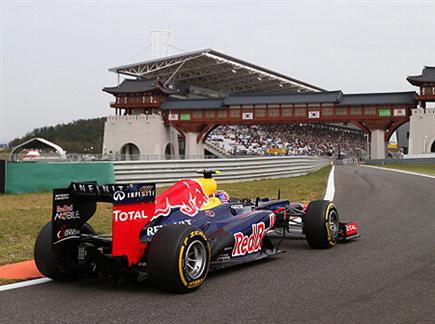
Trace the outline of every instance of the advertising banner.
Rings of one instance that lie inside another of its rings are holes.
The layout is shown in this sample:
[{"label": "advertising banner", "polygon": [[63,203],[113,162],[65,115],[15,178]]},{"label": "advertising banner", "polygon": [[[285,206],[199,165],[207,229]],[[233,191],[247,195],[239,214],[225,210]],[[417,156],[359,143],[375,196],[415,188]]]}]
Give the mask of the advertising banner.
[{"label": "advertising banner", "polygon": [[177,121],[178,119],[178,114],[176,114],[171,113],[168,117],[169,121]]},{"label": "advertising banner", "polygon": [[393,115],[396,116],[406,116],[406,109],[402,108],[400,109],[394,109],[393,111]]},{"label": "advertising banner", "polygon": [[190,113],[182,113],[180,116],[180,120],[182,121],[186,121],[190,120]]},{"label": "advertising banner", "polygon": [[387,117],[391,116],[391,110],[388,108],[380,108],[379,111],[379,116],[382,117]]},{"label": "advertising banner", "polygon": [[0,193],[5,193],[6,189],[6,161],[4,160],[0,160]]}]

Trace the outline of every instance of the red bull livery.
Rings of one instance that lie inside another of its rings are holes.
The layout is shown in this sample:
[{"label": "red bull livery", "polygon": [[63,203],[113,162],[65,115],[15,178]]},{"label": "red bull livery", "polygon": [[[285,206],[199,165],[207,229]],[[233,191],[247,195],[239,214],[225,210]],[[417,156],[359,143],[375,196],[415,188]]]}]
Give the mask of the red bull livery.
[{"label": "red bull livery", "polygon": [[[222,268],[272,257],[282,252],[279,248],[281,241],[287,233],[298,233],[305,236],[310,247],[320,249],[333,248],[336,243],[350,240],[359,236],[357,223],[339,223],[338,211],[332,202],[321,200],[314,201],[308,204],[291,203],[284,199],[273,200],[268,198],[244,199],[231,198],[227,193],[219,190],[212,176],[217,171],[203,170],[203,178],[180,180],[156,197],[155,183],[97,185],[93,182],[73,183],[67,188],[53,190],[53,219],[41,229],[35,244],[35,261],[40,272],[50,278],[60,281],[69,281],[87,277],[105,276],[115,278],[125,275],[135,275],[138,280],[147,279],[153,280],[163,289],[179,293],[191,292],[202,286],[208,273]],[[95,212],[97,202],[112,202],[112,235],[98,235],[88,223]]]}]

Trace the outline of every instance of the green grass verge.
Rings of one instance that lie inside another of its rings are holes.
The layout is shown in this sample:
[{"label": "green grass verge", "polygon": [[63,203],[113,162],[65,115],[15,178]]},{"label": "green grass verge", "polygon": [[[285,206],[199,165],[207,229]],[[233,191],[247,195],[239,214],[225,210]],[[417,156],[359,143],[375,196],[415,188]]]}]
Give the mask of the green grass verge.
[{"label": "green grass verge", "polygon": [[380,167],[396,169],[412,172],[420,173],[422,174],[435,175],[435,165],[412,165],[392,164],[384,164],[386,165],[380,164],[375,165]]},{"label": "green grass verge", "polygon": [[13,283],[18,282],[23,280],[13,279],[14,280],[10,279],[4,279],[0,278],[0,285],[4,285]]},{"label": "green grass verge", "polygon": [[[37,193],[35,194],[5,195],[0,195],[0,265],[15,262],[26,260],[33,258],[33,246],[37,235],[41,227],[51,219],[51,193]],[[281,188],[281,197],[290,199],[294,201],[307,201],[322,198],[325,192],[330,165],[314,173],[304,176],[280,179],[251,181],[250,182],[230,183],[223,184],[218,187],[228,192],[231,196],[240,198],[261,196],[266,197],[276,197],[278,188]],[[90,223],[98,233],[111,233],[111,205],[102,203],[98,205],[96,214],[91,218]]]}]

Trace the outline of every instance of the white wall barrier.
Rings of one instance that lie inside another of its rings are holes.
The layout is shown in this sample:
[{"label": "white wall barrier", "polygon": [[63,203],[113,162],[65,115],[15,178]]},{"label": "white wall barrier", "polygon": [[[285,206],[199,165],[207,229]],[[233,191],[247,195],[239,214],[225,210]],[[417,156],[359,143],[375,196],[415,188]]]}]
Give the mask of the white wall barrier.
[{"label": "white wall barrier", "polygon": [[194,171],[205,169],[216,169],[223,172],[215,177],[221,181],[240,181],[288,177],[303,175],[312,172],[316,171],[325,166],[330,164],[329,160],[321,158],[304,156],[284,156],[280,157],[238,158],[231,159],[195,160],[172,160],[150,161],[113,161],[116,183],[153,182],[160,186],[168,185],[180,179],[200,177]]}]

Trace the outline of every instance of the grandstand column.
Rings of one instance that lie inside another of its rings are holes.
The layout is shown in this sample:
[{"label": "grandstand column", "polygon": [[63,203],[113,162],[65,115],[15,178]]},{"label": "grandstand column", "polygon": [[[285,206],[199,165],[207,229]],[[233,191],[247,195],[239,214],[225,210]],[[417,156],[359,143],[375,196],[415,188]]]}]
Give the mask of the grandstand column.
[{"label": "grandstand column", "polygon": [[371,159],[385,159],[386,157],[386,146],[385,135],[385,131],[381,129],[372,129],[371,132],[371,146],[370,151],[371,155]]},{"label": "grandstand column", "polygon": [[204,158],[204,145],[203,141],[197,141],[198,135],[201,133],[197,132],[185,132],[185,154],[186,158]]}]

